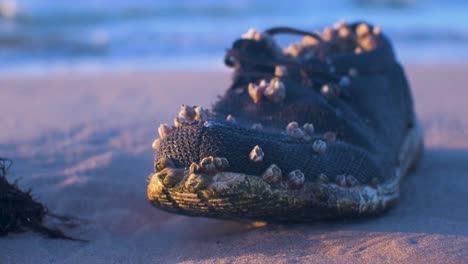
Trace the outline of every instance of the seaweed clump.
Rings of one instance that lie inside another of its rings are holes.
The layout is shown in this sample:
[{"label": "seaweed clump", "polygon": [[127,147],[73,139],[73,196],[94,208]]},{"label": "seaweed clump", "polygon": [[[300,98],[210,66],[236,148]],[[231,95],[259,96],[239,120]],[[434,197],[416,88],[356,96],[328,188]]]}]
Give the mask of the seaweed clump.
[{"label": "seaweed clump", "polygon": [[66,235],[60,230],[47,227],[43,224],[44,217],[48,214],[47,208],[43,205],[32,198],[30,190],[26,192],[20,190],[16,184],[12,184],[7,181],[7,173],[12,164],[11,160],[0,157],[0,236],[4,236],[10,233],[18,233],[30,230],[40,233],[50,238],[57,238],[73,240],[77,240]]}]

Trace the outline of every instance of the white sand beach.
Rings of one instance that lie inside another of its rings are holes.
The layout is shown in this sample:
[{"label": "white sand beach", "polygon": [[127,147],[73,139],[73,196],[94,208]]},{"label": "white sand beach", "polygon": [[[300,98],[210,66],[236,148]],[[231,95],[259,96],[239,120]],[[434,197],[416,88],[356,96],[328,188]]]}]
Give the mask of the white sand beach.
[{"label": "white sand beach", "polygon": [[[146,178],[151,173],[154,153],[150,146],[156,136],[159,123],[171,123],[182,103],[209,106],[229,86],[230,78],[227,72],[154,71],[90,73],[59,73],[51,75],[0,75],[0,156],[9,157],[14,161],[10,176],[11,180],[19,179],[19,185],[24,189],[32,188],[34,197],[47,205],[51,212],[80,217],[79,226],[60,226],[68,235],[89,240],[88,243],[48,239],[31,232],[0,237],[0,263],[270,263],[468,263],[468,65],[420,65],[406,66],[415,99],[417,112],[425,129],[426,152],[417,170],[404,181],[401,190],[401,200],[398,206],[384,215],[371,219],[288,225],[268,225],[260,228],[244,223],[172,215],[153,208],[146,199]],[[57,226],[58,222],[48,218],[49,225]]]}]

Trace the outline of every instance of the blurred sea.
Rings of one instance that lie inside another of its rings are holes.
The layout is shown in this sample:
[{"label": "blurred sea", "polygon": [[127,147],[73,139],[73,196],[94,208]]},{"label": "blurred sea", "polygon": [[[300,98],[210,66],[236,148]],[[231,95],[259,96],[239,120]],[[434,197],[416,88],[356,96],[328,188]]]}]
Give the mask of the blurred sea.
[{"label": "blurred sea", "polygon": [[430,63],[461,62],[468,60],[468,0],[303,0],[299,1],[233,0],[180,0],[174,1],[126,0],[88,0],[70,1],[48,0],[0,0],[0,72],[32,71],[81,69],[102,70],[121,68],[129,69],[164,68],[189,69],[198,68],[221,68],[223,54],[233,41],[249,28],[265,29],[272,26],[285,25],[313,30],[332,24],[342,18],[348,21],[365,20],[379,25],[393,40],[399,59],[405,63],[418,62]]}]

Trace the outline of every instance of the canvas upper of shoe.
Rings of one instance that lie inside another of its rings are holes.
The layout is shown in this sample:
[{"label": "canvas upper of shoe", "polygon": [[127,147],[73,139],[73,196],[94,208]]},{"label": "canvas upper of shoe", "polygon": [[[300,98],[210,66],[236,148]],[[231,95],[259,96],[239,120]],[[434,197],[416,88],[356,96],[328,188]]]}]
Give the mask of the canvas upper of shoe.
[{"label": "canvas upper of shoe", "polygon": [[[273,34],[280,33],[304,34],[314,38],[317,34],[286,28],[279,28],[260,33],[252,33],[250,37],[236,40],[224,59],[226,64],[235,69],[232,85],[213,107],[213,111],[205,117],[187,121],[185,116],[179,117],[185,122],[169,129],[159,144],[156,159],[170,158],[180,167],[187,167],[207,156],[226,157],[230,165],[228,170],[253,175],[261,175],[270,165],[275,164],[286,173],[296,170],[302,171],[307,179],[315,179],[321,174],[325,174],[332,180],[341,175],[353,175],[360,183],[368,183],[374,180],[381,181],[393,176],[399,149],[406,132],[415,122],[412,98],[404,72],[396,60],[389,40],[379,31],[377,46],[371,50],[357,53],[329,51],[337,48],[329,41],[319,40],[324,49],[312,56],[291,56],[283,51],[273,39]],[[252,160],[249,155],[255,146],[259,146],[265,155],[260,162]],[[348,25],[352,32],[358,32],[360,23]],[[277,85],[278,89],[266,92],[268,86]],[[277,81],[281,83],[283,90],[279,91]],[[253,90],[249,85],[262,91]],[[375,28],[366,24],[369,29]]]}]

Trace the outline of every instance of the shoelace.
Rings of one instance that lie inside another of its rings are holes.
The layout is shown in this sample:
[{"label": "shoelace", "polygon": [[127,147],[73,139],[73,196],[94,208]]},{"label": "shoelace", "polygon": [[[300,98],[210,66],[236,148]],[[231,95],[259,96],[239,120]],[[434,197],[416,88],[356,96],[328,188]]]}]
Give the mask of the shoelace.
[{"label": "shoelace", "polygon": [[[243,62],[253,66],[268,67],[273,68],[280,65],[288,68],[289,69],[297,69],[303,79],[296,81],[302,81],[305,79],[313,79],[314,83],[320,86],[330,83],[338,83],[342,77],[334,73],[334,69],[326,61],[315,58],[304,61],[294,59],[290,59],[284,56],[273,58],[259,58],[254,54],[247,54],[239,49],[233,48],[226,53],[225,60],[225,64],[229,67],[234,67],[236,63]],[[257,81],[263,78],[271,78],[275,77],[274,73],[262,71],[245,70],[240,65],[236,70],[232,87],[233,88],[251,81]],[[288,27],[275,27],[262,32],[264,34],[272,37],[279,34],[289,34],[313,37],[322,44],[324,42],[318,34],[297,29]],[[245,39],[246,45],[251,44],[258,41],[256,40]],[[268,47],[266,43],[264,43],[264,48],[267,49]]]}]

